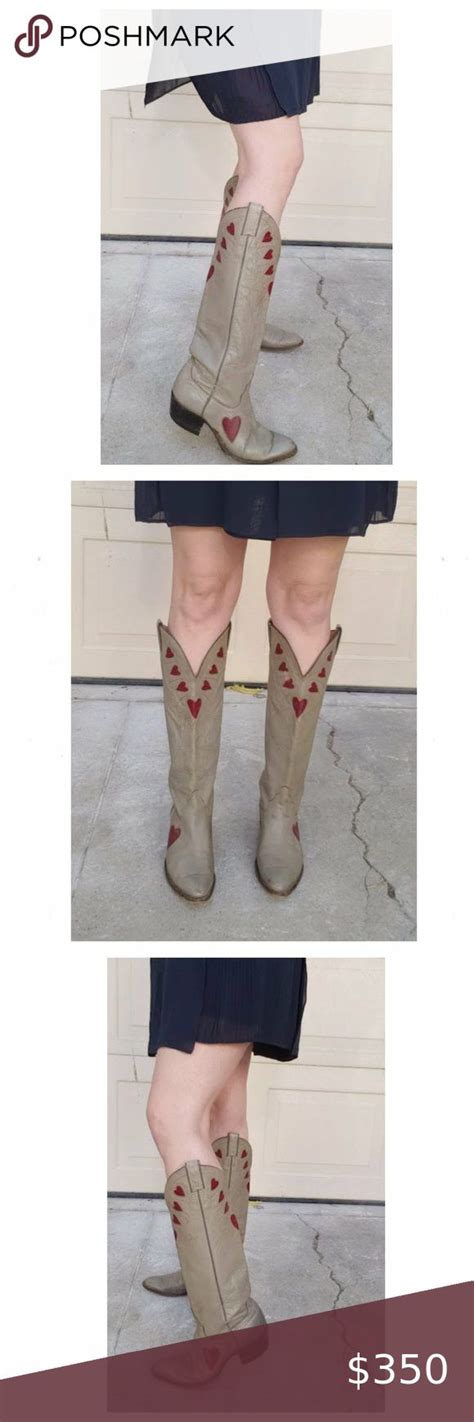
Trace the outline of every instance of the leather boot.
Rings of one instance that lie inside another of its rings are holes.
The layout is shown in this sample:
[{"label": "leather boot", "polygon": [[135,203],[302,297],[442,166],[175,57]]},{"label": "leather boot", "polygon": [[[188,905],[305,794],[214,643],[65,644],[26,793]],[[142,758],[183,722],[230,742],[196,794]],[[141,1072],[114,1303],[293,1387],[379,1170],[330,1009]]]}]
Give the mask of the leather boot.
[{"label": "leather boot", "polygon": [[172,390],[170,413],[175,422],[192,433],[198,434],[204,422],[210,427],[224,452],[239,461],[257,464],[279,462],[297,453],[294,441],[265,427],[255,417],[249,392],[264,332],[267,308],[280,253],[280,236],[276,222],[256,203],[223,215],[219,226],[214,254],[207,276],[190,351],[190,358],[177,376]]},{"label": "leather boot", "polygon": [[190,1304],[196,1323],[195,1337],[205,1337],[248,1329],[265,1323],[264,1315],[250,1295],[250,1282],[244,1252],[239,1220],[229,1201],[224,1171],[193,1160],[169,1176],[165,1189],[165,1200],[169,1208],[182,1271]]},{"label": "leather boot", "polygon": [[308,672],[303,675],[290,645],[284,636],[269,622],[270,659],[265,732],[265,766],[260,782],[260,829],[256,865],[258,876],[263,886],[273,894],[288,895],[297,886],[303,872],[303,856],[298,823],[298,813],[317,724],[327,683],[341,635],[341,627],[336,629]]},{"label": "leather boot", "polygon": [[[225,1137],[216,1139],[212,1144],[214,1152],[222,1164],[225,1180],[225,1187],[230,1206],[238,1219],[242,1238],[244,1242],[247,1222],[252,1154],[250,1143],[235,1133],[230,1133]],[[148,1290],[163,1296],[173,1297],[186,1295],[186,1288],[181,1270],[165,1274],[150,1276],[143,1280],[143,1286]]]},{"label": "leather boot", "polygon": [[158,628],[161,657],[165,710],[170,752],[169,784],[172,797],[171,819],[165,863],[165,871],[169,884],[183,897],[192,901],[206,901],[213,892],[215,881],[212,834],[212,819],[214,784],[219,753],[226,658],[231,624],[211,646],[196,675],[178,642],[161,621]]},{"label": "leather boot", "polygon": [[[284,352],[297,348],[303,344],[303,338],[296,333],[282,329],[277,326],[267,322],[261,343],[261,349],[278,352]],[[239,179],[238,174],[234,174],[225,185],[223,203],[223,215],[227,212],[229,204],[235,193]]]}]

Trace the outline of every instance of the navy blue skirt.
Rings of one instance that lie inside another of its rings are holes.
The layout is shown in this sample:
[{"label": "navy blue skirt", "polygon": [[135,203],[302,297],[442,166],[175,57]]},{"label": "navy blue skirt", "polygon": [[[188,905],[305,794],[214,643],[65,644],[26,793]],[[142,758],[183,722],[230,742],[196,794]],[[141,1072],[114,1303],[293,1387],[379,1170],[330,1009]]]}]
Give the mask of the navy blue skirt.
[{"label": "navy blue skirt", "polygon": [[[232,124],[263,121],[283,116],[290,116],[304,113],[319,93],[320,87],[320,57],[315,57],[262,66],[250,67],[193,76],[189,76],[206,107],[215,117]],[[189,81],[183,79],[150,83],[146,85],[145,104],[152,102],[179,85]]]},{"label": "navy blue skirt", "polygon": [[332,536],[364,536],[369,524],[392,521],[396,506],[398,486],[396,481],[239,481],[135,481],[135,519],[142,522],[164,522],[169,525],[219,527],[231,535],[244,538],[268,540],[285,537]]},{"label": "navy blue skirt", "polygon": [[251,1043],[256,1054],[283,1061],[293,1060],[298,1054],[301,1024],[306,998],[307,976],[305,959],[163,959],[151,958],[151,992],[148,1054],[153,1057],[161,1046],[191,1053],[196,1043]]}]

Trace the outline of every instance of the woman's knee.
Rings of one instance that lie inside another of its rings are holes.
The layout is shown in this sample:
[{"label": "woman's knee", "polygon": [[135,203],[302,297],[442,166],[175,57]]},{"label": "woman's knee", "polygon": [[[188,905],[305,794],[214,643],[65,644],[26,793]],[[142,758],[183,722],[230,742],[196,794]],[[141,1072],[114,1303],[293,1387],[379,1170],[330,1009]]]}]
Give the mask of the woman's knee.
[{"label": "woman's knee", "polygon": [[311,629],[327,622],[330,617],[335,588],[333,579],[314,581],[295,577],[288,580],[269,578],[267,589],[268,602],[273,620],[278,624],[278,615],[283,616],[303,629]]},{"label": "woman's knee", "polygon": [[291,186],[295,180],[304,160],[303,140],[299,124],[291,119],[282,118],[265,122],[256,125],[245,126],[246,132],[239,136],[238,144],[239,154],[239,175],[249,177],[263,167],[272,171],[273,175]]},{"label": "woman's knee", "polygon": [[227,621],[233,610],[239,594],[242,578],[242,569],[225,570],[213,569],[193,570],[189,569],[180,575],[177,592],[178,602],[181,613],[186,620],[198,626],[215,619],[221,609],[225,615],[223,619]]},{"label": "woman's knee", "polygon": [[161,1153],[166,1152],[173,1138],[173,1131],[175,1127],[175,1111],[167,1108],[166,1100],[158,1098],[151,1092],[148,1099],[146,1111],[147,1123],[156,1146]]}]

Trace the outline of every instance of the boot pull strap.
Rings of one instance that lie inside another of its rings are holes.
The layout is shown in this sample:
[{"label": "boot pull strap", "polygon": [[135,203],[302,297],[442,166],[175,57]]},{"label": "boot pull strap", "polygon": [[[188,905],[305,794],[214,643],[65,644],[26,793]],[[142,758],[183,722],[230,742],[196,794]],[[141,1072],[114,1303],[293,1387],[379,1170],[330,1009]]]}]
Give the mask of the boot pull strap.
[{"label": "boot pull strap", "polygon": [[227,1139],[227,1155],[231,1157],[235,1157],[238,1155],[239,1145],[239,1133],[229,1133]]},{"label": "boot pull strap", "polygon": [[198,1161],[193,1161],[191,1162],[187,1162],[185,1167],[189,1186],[192,1192],[200,1191],[205,1188],[205,1183],[203,1177],[201,1165]]},{"label": "boot pull strap", "polygon": [[249,203],[242,232],[242,236],[255,236],[257,232],[259,224],[263,211],[263,206],[253,203]]}]

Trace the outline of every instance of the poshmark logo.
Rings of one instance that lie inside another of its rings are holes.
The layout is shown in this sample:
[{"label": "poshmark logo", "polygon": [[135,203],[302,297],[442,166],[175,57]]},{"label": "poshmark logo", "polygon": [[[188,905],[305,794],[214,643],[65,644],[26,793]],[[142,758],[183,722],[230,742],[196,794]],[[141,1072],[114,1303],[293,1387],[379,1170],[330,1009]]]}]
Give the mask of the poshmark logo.
[{"label": "poshmark logo", "polygon": [[[226,44],[234,48],[234,40],[230,37],[234,26],[229,24],[225,29],[218,24],[213,26],[195,24],[188,31],[182,24],[176,27],[164,25],[157,32],[150,26],[139,25],[136,30],[126,26],[108,25],[103,31],[95,25],[85,25],[79,30],[73,25],[60,25],[59,42],[62,49],[67,42],[75,41],[87,48],[94,47],[102,43],[107,46],[125,45],[147,48],[156,44],[169,49],[182,45],[191,49],[205,45],[214,49]],[[15,39],[15,50],[20,57],[31,58],[38,53],[41,41],[49,37],[53,30],[53,22],[48,16],[36,14],[29,21],[26,31]]]},{"label": "poshmark logo", "polygon": [[22,57],[28,58],[32,57],[38,53],[40,45],[40,41],[47,38],[51,35],[53,28],[53,24],[50,18],[44,15],[36,14],[28,22],[27,30],[16,38],[15,43],[15,51]]}]

